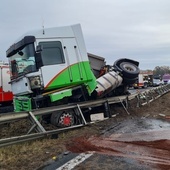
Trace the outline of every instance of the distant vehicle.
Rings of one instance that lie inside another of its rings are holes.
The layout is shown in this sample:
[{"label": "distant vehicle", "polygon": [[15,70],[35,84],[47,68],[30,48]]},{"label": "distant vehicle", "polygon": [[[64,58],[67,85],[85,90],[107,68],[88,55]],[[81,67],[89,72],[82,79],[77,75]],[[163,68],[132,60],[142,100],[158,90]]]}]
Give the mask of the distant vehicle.
[{"label": "distant vehicle", "polygon": [[138,76],[137,80],[136,81],[133,85],[134,88],[147,88],[149,86],[148,79],[148,74],[146,74],[140,73]]},{"label": "distant vehicle", "polygon": [[164,84],[164,82],[162,80],[158,79],[153,79],[153,85],[154,87],[159,86]]},{"label": "distant vehicle", "polygon": [[162,79],[164,83],[164,84],[168,84],[167,83],[170,79],[170,74],[164,74],[162,78]]},{"label": "distant vehicle", "polygon": [[0,106],[6,106],[11,105],[11,104],[13,101],[13,94],[11,89],[11,85],[9,84],[10,80],[10,74],[9,65],[7,63],[1,62],[0,65]]}]

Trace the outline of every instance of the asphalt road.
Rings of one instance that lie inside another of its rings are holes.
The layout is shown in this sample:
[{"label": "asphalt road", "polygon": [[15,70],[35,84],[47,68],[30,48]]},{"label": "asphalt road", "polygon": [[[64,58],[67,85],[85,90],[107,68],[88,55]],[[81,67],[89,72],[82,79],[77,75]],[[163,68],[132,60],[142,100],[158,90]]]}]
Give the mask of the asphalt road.
[{"label": "asphalt road", "polygon": [[132,94],[134,94],[138,92],[138,91],[143,92],[147,90],[149,90],[153,88],[154,87],[149,87],[145,88],[137,88],[139,89],[130,88],[128,91]]},{"label": "asphalt road", "polygon": [[55,160],[49,165],[43,168],[42,170],[55,170],[53,169],[62,170],[72,170],[70,169],[79,170],[98,170],[102,169],[109,170],[134,170],[138,169],[142,170],[163,169],[168,169],[170,166],[170,151],[165,149],[170,145],[170,123],[166,121],[154,119],[137,118],[135,119],[129,119],[124,121],[119,124],[113,126],[113,128],[106,130],[100,137],[96,137],[88,139],[77,139],[73,145],[68,148],[70,151],[62,154]]}]

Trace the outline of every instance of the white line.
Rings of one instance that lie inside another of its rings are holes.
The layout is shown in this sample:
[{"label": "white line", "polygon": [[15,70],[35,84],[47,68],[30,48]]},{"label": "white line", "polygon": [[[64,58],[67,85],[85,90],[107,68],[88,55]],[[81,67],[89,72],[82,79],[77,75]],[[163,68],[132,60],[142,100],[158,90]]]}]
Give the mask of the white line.
[{"label": "white line", "polygon": [[73,168],[81,163],[94,154],[92,153],[87,153],[89,154],[83,153],[79,155],[73,159],[66,163],[60,167],[55,170],[69,170],[73,169]]}]

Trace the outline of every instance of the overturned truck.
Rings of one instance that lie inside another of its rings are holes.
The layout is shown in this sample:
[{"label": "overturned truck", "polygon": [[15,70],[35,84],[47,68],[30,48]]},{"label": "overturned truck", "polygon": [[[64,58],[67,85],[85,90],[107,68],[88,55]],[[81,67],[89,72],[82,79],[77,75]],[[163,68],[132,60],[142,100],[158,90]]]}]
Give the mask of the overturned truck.
[{"label": "overturned truck", "polygon": [[[88,101],[94,99],[96,100],[105,97],[126,94],[127,92],[127,86],[135,82],[139,73],[138,62],[133,60],[124,58],[118,60],[112,65],[106,65],[104,58],[87,53],[80,25],[76,25],[39,30],[23,35],[21,39],[13,44],[6,52],[10,67],[11,74],[10,81],[11,86],[14,97],[14,109],[16,112],[23,111],[27,111],[68,103]],[[50,116],[51,123],[56,125],[67,126],[74,124],[74,113],[66,111],[52,113]]]}]

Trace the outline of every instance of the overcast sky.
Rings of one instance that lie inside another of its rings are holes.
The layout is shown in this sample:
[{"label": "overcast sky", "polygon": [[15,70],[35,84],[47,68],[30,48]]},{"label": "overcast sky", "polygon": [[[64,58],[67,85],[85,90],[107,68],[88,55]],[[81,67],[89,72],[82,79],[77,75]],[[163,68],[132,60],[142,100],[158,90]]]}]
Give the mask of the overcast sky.
[{"label": "overcast sky", "polygon": [[116,60],[120,58],[128,58],[136,60],[140,62],[140,69],[153,69],[157,66],[170,66],[170,0],[48,0],[0,0],[0,60],[7,61],[6,56],[6,51],[13,42],[26,32],[36,29],[41,29],[43,24],[45,28],[71,25],[79,23],[81,24],[87,50],[90,53],[98,55],[106,58],[107,64],[112,64]]}]

